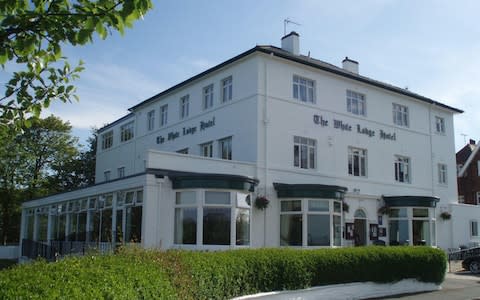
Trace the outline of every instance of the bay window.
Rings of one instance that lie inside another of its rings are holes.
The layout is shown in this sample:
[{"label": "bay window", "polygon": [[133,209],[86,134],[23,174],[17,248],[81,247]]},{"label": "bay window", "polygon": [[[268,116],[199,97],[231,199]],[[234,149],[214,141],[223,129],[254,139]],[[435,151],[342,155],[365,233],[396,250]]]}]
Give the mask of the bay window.
[{"label": "bay window", "polygon": [[178,245],[202,245],[209,246],[213,245],[222,246],[241,246],[250,244],[250,196],[248,193],[229,191],[196,189],[192,190],[179,191],[176,193],[175,208],[174,239],[174,243]]},{"label": "bay window", "polygon": [[280,246],[324,246],[328,247],[335,246],[341,246],[342,226],[341,202],[328,199],[294,199],[290,200],[281,200],[280,205]]},{"label": "bay window", "polygon": [[436,242],[435,239],[435,226],[434,209],[425,207],[397,207],[389,209],[389,239],[390,245],[425,245],[434,246]]}]

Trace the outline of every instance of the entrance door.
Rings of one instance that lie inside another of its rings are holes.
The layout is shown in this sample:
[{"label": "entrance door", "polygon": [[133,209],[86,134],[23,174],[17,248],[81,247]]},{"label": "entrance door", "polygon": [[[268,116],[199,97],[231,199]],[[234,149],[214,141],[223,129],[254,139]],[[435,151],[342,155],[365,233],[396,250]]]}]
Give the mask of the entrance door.
[{"label": "entrance door", "polygon": [[355,212],[354,219],[354,245],[357,246],[365,246],[367,243],[367,224],[366,215],[363,210],[358,210]]}]

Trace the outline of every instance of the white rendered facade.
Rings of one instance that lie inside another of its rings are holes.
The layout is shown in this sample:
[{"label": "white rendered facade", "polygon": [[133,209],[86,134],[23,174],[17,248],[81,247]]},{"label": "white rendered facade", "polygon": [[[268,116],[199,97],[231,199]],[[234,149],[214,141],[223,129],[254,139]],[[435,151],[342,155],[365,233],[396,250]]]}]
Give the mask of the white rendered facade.
[{"label": "white rendered facade", "polygon": [[[305,247],[369,245],[381,240],[388,244],[431,245],[449,249],[453,243],[450,224],[439,219],[439,213],[457,200],[456,172],[453,129],[453,115],[461,111],[407,91],[377,82],[357,74],[358,64],[350,60],[344,61],[347,70],[270,46],[258,46],[149,99],[130,109],[129,115],[99,130],[95,186],[77,191],[28,202],[24,206],[22,238],[28,237],[27,213],[29,209],[57,203],[67,203],[87,196],[113,194],[112,212],[125,206],[117,205],[118,191],[135,190],[142,191],[143,200],[138,205],[142,206],[141,242],[144,247],[208,249],[212,248],[300,246]],[[263,195],[270,201],[268,207],[262,211],[252,204]],[[439,119],[444,121],[440,132],[436,125]],[[53,241],[51,225],[46,238]],[[29,235],[38,240],[38,229]],[[117,227],[111,222],[113,236]],[[126,219],[124,215],[122,220],[124,233]]]}]

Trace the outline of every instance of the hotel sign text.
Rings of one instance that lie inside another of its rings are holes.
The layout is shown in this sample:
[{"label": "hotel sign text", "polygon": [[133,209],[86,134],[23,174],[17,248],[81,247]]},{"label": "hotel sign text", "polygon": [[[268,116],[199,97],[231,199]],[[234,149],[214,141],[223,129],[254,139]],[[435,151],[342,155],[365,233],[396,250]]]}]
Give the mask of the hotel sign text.
[{"label": "hotel sign text", "polygon": [[319,115],[313,115],[313,122],[318,125],[322,127],[332,127],[341,131],[354,132],[371,137],[377,136],[383,140],[387,140],[396,141],[396,133],[390,133],[385,131],[381,129],[377,131],[373,129],[357,124],[353,125],[345,122],[344,120],[333,119],[333,123],[321,116]]},{"label": "hotel sign text", "polygon": [[199,125],[197,126],[183,127],[182,130],[168,132],[165,136],[159,135],[161,136],[157,136],[156,141],[157,144],[162,144],[166,142],[167,141],[172,141],[180,137],[181,136],[192,135],[196,133],[198,131],[202,131],[207,129],[208,128],[215,126],[215,117],[211,117],[213,118],[207,121],[200,121]]}]

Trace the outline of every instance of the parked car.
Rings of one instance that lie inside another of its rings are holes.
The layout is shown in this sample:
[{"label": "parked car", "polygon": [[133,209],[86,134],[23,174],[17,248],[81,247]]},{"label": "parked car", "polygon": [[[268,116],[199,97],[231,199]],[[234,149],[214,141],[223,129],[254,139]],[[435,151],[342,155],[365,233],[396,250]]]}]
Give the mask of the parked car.
[{"label": "parked car", "polygon": [[476,256],[468,257],[462,261],[462,267],[467,270],[468,270],[472,273],[476,273],[474,274],[480,273],[480,255],[478,255]]}]

